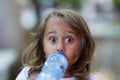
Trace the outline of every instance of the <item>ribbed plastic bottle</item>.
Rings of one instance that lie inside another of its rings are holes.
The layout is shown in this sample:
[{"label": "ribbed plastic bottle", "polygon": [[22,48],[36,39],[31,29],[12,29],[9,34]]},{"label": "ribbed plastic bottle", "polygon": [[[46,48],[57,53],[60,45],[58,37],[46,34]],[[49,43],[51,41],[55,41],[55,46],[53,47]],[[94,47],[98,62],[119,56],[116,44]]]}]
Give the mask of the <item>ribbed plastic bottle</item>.
[{"label": "ribbed plastic bottle", "polygon": [[58,53],[54,53],[50,55],[49,55],[43,66],[41,71],[38,76],[35,80],[61,80],[61,79],[64,75],[68,65],[68,62],[66,58],[64,53],[62,52],[56,52]]}]

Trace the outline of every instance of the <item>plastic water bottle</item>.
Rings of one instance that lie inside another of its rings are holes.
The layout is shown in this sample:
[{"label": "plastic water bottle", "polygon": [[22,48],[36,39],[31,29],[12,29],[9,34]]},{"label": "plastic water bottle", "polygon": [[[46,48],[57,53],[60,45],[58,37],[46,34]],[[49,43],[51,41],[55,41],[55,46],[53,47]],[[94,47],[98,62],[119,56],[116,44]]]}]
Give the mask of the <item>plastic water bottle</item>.
[{"label": "plastic water bottle", "polygon": [[62,52],[59,52],[49,55],[43,66],[41,71],[36,79],[37,80],[59,80],[63,77],[68,65],[68,62],[66,58],[64,53]]}]

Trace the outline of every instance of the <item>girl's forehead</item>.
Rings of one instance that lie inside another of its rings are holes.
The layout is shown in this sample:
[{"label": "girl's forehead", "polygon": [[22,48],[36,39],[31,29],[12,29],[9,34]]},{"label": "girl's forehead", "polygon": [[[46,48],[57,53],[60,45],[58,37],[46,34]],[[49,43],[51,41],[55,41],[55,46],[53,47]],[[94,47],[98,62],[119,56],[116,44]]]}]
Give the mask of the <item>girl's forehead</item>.
[{"label": "girl's forehead", "polygon": [[47,22],[47,26],[46,24],[47,27],[52,26],[57,26],[61,25],[62,27],[62,25],[71,26],[69,24],[65,22],[63,18],[57,17],[51,17]]},{"label": "girl's forehead", "polygon": [[65,22],[65,21],[62,17],[52,16],[48,19],[47,23],[55,21],[62,22],[60,21]]},{"label": "girl's forehead", "polygon": [[68,26],[68,28],[71,28],[71,25],[67,22],[63,19],[65,18],[59,17],[51,17],[48,21],[46,26],[57,26],[55,27],[60,26],[62,27],[63,26]]},{"label": "girl's forehead", "polygon": [[71,27],[71,25],[70,25],[63,20],[62,18],[57,17],[53,17],[49,19],[46,26],[45,32],[55,31],[60,32],[65,32],[63,31],[67,32],[71,32],[76,33],[76,31],[74,31]]}]

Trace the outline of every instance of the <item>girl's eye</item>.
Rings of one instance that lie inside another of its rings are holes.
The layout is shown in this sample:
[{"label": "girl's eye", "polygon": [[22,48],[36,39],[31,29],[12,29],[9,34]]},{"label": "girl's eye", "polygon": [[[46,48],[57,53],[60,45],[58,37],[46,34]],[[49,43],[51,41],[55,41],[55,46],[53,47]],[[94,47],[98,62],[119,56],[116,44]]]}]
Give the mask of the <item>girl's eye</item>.
[{"label": "girl's eye", "polygon": [[69,37],[65,39],[65,42],[68,43],[72,43],[73,42],[73,38]]},{"label": "girl's eye", "polygon": [[56,39],[55,38],[51,38],[49,39],[50,43],[55,43],[56,41]]}]

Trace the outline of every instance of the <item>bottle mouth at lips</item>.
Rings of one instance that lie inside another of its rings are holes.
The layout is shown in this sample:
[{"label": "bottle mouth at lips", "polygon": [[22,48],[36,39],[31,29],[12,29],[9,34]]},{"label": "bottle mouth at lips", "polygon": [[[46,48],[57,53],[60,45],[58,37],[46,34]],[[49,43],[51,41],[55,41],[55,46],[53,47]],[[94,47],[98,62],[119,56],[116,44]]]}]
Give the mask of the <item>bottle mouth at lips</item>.
[{"label": "bottle mouth at lips", "polygon": [[35,80],[53,80],[53,78],[56,80],[60,80],[60,77],[61,79],[64,75],[66,71],[68,64],[68,62],[65,56],[64,52],[59,52],[51,54],[50,54],[46,60],[39,75],[38,77],[39,78]]}]

